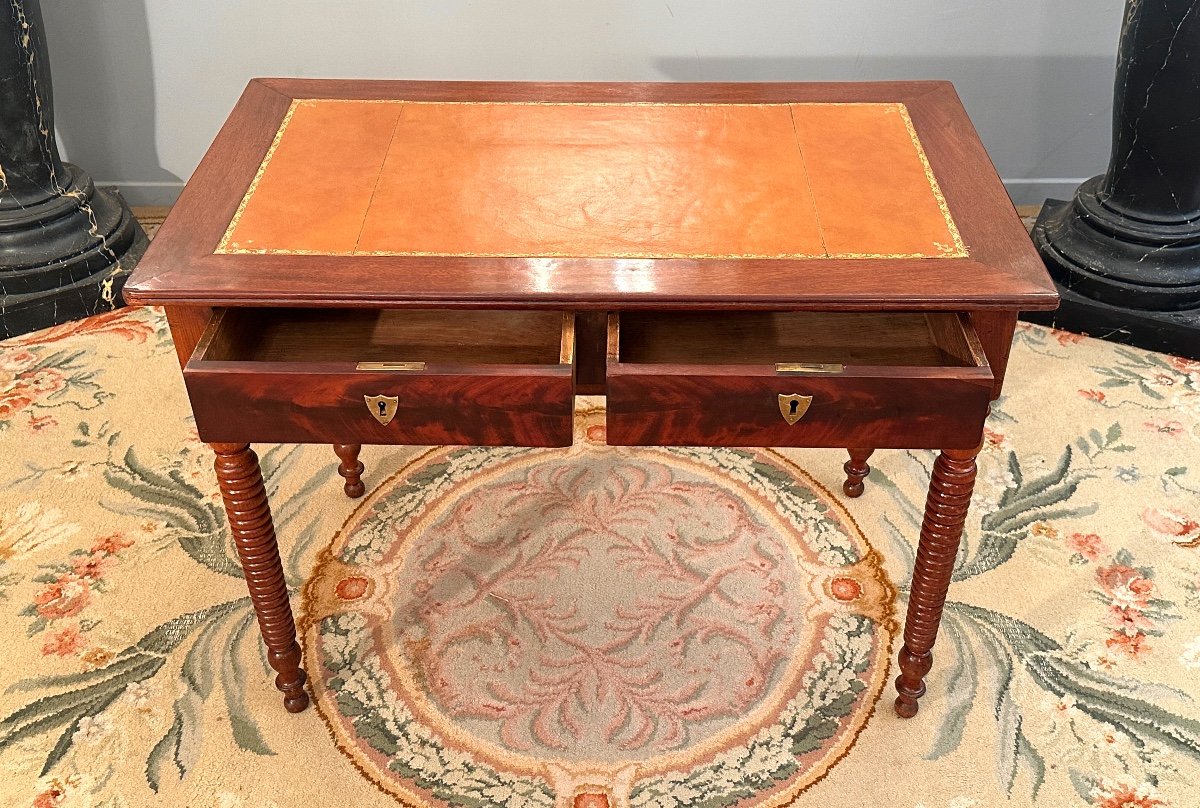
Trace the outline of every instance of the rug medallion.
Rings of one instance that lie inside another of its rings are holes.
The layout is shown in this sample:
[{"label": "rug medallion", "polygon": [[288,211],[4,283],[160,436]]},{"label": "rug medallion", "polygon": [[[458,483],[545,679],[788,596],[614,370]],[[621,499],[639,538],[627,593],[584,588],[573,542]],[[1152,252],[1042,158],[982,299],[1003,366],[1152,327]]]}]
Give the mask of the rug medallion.
[{"label": "rug medallion", "polygon": [[782,804],[821,777],[847,752],[872,712],[885,680],[894,630],[893,590],[874,550],[835,499],[789,461],[769,451],[714,449],[624,449],[604,445],[602,411],[581,413],[574,447],[559,450],[438,448],[417,457],[366,499],[321,553],[303,598],[304,643],[319,708],[340,749],[380,788],[414,805],[589,806],[614,808],[679,804],[704,794],[710,806]]}]

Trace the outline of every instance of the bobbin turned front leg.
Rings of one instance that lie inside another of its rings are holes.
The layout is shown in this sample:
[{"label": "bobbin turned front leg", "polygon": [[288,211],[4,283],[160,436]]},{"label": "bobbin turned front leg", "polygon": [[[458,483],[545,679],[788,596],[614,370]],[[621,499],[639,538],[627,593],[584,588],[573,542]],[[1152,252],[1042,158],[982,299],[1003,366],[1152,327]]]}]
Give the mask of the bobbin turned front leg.
[{"label": "bobbin turned front leg", "polygon": [[345,494],[351,498],[360,498],[365,492],[365,487],[361,480],[361,476],[365,469],[364,464],[358,459],[362,444],[334,444],[333,448],[340,460],[338,472],[345,480],[344,487]]},{"label": "bobbin turned front leg", "polygon": [[216,454],[215,469],[233,537],[262,636],[268,650],[268,662],[277,673],[275,685],[284,695],[284,706],[289,712],[298,713],[308,706],[309,698],[303,687],[308,676],[300,666],[301,654],[269,506],[257,455],[245,444],[213,443],[212,447]]},{"label": "bobbin turned front leg", "polygon": [[898,695],[894,704],[897,715],[907,718],[917,715],[919,698],[926,692],[924,678],[932,666],[932,654],[976,476],[976,450],[943,450],[935,462],[918,546],[904,631],[904,644],[899,653],[900,674],[895,682]]},{"label": "bobbin turned front leg", "polygon": [[846,496],[854,498],[861,496],[864,491],[864,481],[872,468],[866,463],[875,450],[867,448],[851,448],[847,450],[851,458],[842,466],[847,477],[843,484],[843,491]]}]

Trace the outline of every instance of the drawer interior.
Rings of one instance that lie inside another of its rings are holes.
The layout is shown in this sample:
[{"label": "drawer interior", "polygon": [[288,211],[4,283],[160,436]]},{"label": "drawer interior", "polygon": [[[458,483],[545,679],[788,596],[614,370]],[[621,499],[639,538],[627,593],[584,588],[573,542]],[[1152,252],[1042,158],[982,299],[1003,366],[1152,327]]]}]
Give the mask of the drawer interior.
[{"label": "drawer interior", "polygon": [[624,312],[611,320],[609,354],[623,364],[678,365],[773,365],[781,363],[833,363],[862,366],[905,366],[974,367],[988,364],[977,339],[964,317],[954,313],[764,312]]},{"label": "drawer interior", "polygon": [[230,308],[216,313],[206,336],[196,349],[199,360],[214,362],[417,362],[467,364],[555,365],[572,363],[574,346],[573,315],[550,311],[297,309]]}]

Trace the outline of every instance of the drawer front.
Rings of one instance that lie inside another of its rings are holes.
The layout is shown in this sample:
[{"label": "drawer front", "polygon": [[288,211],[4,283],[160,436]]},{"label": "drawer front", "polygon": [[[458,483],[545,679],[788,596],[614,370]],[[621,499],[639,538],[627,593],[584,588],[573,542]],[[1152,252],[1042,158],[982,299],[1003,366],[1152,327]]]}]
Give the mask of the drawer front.
[{"label": "drawer front", "polygon": [[223,310],[216,312],[183,372],[200,438],[207,442],[305,442],[374,444],[568,446],[573,435],[574,373],[574,320],[572,314],[443,311]]},{"label": "drawer front", "polygon": [[780,376],[748,367],[655,373],[652,369],[611,367],[608,376],[607,440],[616,445],[655,445],[916,448],[972,448],[977,445],[989,405],[992,377],[986,368],[940,369],[891,369],[877,373],[846,373],[834,376]]},{"label": "drawer front", "polygon": [[994,378],[968,319],[956,313],[846,313],[806,312],[755,314],[700,313],[612,315],[609,320],[607,380],[609,444],[654,445],[911,448],[973,448],[979,443]]},{"label": "drawer front", "polygon": [[[207,442],[304,442],[377,444],[565,446],[572,441],[573,375],[569,367],[536,370],[495,366],[476,372],[434,371],[413,375],[395,373],[275,370],[261,366],[246,368],[206,367],[194,362],[185,370],[185,380],[200,438]],[[384,425],[374,413],[391,418]]]}]

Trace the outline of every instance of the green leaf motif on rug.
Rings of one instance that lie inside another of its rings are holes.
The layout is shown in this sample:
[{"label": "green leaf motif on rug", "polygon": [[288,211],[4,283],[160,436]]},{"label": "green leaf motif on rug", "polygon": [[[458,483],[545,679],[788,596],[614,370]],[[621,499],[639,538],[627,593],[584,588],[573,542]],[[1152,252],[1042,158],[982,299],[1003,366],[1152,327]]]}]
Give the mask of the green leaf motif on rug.
[{"label": "green leaf motif on rug", "polygon": [[[134,684],[155,678],[178,647],[195,632],[196,638],[184,657],[179,675],[186,688],[172,706],[173,722],[149,753],[145,770],[147,783],[157,792],[166,776],[182,778],[197,760],[203,741],[200,706],[220,686],[230,718],[230,729],[237,747],[261,756],[274,754],[264,740],[252,711],[245,705],[245,683],[249,677],[241,659],[248,655],[260,664],[251,675],[258,678],[269,671],[258,649],[260,643],[248,597],[242,597],[174,618],[158,626],[100,668],[76,674],[21,680],[9,690],[66,689],[28,704],[0,721],[0,748],[43,732],[62,730],[57,742],[46,759],[41,773],[48,773],[71,749],[81,720],[101,714]],[[201,490],[186,480],[182,468],[187,456],[168,459],[165,468],[143,463],[131,446],[119,461],[108,460],[103,470],[107,483],[133,501],[128,503],[103,502],[113,512],[133,514],[162,523],[164,534],[198,564],[219,575],[241,578],[241,568],[230,548],[229,531],[223,512]],[[287,471],[297,450],[275,448],[265,454],[262,463],[268,487],[273,479]],[[315,518],[296,531],[296,553],[302,553],[314,538]],[[327,468],[316,473],[309,484],[324,482],[333,471]],[[276,517],[277,524],[284,525],[295,517],[295,511]],[[41,630],[37,619],[30,624],[30,631]]]},{"label": "green leaf motif on rug", "polygon": [[[985,656],[989,668],[997,672],[991,710],[998,728],[995,763],[998,782],[1011,795],[1022,767],[1028,772],[1031,794],[1035,799],[1046,775],[1046,760],[1024,731],[1022,712],[1013,691],[1018,668],[1026,673],[1037,688],[1055,697],[1070,697],[1080,712],[1132,740],[1133,752],[1145,763],[1152,763],[1154,745],[1200,759],[1200,723],[1165,709],[1161,703],[1189,698],[1181,691],[1107,674],[1071,657],[1061,645],[1026,622],[990,609],[948,600],[943,615],[941,643],[951,647],[954,654],[939,657],[947,669],[941,692],[946,705],[935,744],[927,756],[931,761],[951,753],[960,747],[969,714],[979,707],[980,676],[977,653]],[[1008,452],[1004,458],[1010,482],[993,509],[982,514],[978,539],[972,548],[970,530],[964,538],[952,580],[961,581],[988,574],[1010,561],[1036,522],[1090,515],[1098,510],[1098,503],[1071,505],[1082,481],[1093,477],[1092,471],[1075,468],[1075,452],[1069,444],[1046,474],[1028,480],[1015,452]],[[1104,450],[1120,451],[1120,426],[1079,438],[1080,454],[1092,458]],[[899,500],[905,496],[893,481],[885,479],[875,481],[887,486]],[[904,541],[907,533],[893,526],[893,540]],[[909,517],[919,519],[920,512],[907,502]],[[1132,564],[1132,557],[1117,555],[1117,564]],[[900,588],[907,599],[907,585]]]},{"label": "green leaf motif on rug", "polygon": [[68,751],[82,718],[98,715],[124,693],[131,684],[144,681],[156,675],[165,663],[169,654],[198,627],[207,625],[240,604],[244,606],[248,603],[248,598],[214,606],[178,617],[154,629],[135,644],[123,650],[103,667],[79,673],[23,680],[8,690],[70,689],[35,700],[0,721],[0,748],[37,734],[65,727],[43,765],[42,774],[47,773]]}]

